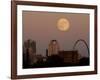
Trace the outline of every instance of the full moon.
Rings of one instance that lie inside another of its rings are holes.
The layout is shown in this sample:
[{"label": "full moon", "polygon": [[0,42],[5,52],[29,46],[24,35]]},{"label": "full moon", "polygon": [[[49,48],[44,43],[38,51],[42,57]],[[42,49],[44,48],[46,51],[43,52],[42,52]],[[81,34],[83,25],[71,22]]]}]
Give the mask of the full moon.
[{"label": "full moon", "polygon": [[67,31],[69,28],[70,24],[68,19],[64,18],[60,18],[57,22],[57,28],[61,31]]}]

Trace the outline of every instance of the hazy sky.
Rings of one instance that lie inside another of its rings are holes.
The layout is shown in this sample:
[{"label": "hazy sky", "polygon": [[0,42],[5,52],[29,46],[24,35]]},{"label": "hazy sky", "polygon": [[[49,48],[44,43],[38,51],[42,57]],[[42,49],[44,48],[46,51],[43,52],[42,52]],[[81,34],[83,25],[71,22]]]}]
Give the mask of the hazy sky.
[{"label": "hazy sky", "polygon": [[[87,43],[89,47],[89,14],[81,14],[77,13],[79,14],[71,13],[57,13],[49,12],[45,12],[23,11],[23,39],[24,41],[28,39],[31,39],[36,41],[37,54],[40,54],[45,55],[46,53],[46,49],[48,48],[48,44],[51,42],[49,41],[54,39],[58,41],[60,46],[60,50],[72,50],[73,46],[78,39],[84,39]],[[64,18],[68,19],[70,23],[70,27],[68,31],[63,32],[58,29],[57,26],[57,22],[60,18]],[[86,46],[81,42],[77,45],[76,49],[78,49],[79,53],[83,56],[87,56],[88,53],[87,52]]]}]

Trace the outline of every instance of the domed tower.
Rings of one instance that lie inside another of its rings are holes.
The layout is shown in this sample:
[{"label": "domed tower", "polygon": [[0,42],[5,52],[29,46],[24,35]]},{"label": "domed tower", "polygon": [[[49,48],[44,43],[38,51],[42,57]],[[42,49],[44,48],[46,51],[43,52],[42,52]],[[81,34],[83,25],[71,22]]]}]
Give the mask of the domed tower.
[{"label": "domed tower", "polygon": [[51,41],[48,48],[48,56],[57,55],[58,55],[60,48],[57,40],[51,40]]}]

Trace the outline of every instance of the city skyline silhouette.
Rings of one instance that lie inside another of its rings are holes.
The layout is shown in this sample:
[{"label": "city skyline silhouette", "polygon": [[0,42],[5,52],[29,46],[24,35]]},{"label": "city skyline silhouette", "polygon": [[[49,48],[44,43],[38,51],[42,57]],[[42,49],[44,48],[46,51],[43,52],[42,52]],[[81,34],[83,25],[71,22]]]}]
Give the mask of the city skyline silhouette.
[{"label": "city skyline silhouette", "polygon": [[[42,54],[44,57],[46,54],[45,50],[49,47],[48,46],[51,39],[52,40],[54,39],[58,41],[60,46],[61,51],[62,50],[66,50],[67,51],[72,50],[75,43],[78,39],[84,39],[88,45],[89,47],[89,16],[88,14],[66,13],[61,13],[45,12],[41,12],[27,11],[23,11],[23,43],[26,40],[31,39],[36,41],[36,45],[37,53],[35,54]],[[70,23],[70,27],[68,31],[63,32],[58,30],[57,27],[57,23],[58,19],[60,19],[61,18],[66,18],[68,19]],[[77,47],[77,48],[82,56],[88,56],[88,53],[86,48],[84,44],[80,42],[78,46]]]}]

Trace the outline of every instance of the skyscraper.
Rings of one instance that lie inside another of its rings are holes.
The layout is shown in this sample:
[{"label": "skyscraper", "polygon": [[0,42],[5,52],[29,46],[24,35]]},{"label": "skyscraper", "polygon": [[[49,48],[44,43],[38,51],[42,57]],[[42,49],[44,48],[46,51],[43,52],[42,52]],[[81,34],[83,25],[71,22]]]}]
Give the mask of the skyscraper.
[{"label": "skyscraper", "polygon": [[35,61],[36,49],[36,42],[33,40],[28,40],[24,42],[23,51],[23,60],[25,61],[23,61],[28,67],[28,65],[32,65]]},{"label": "skyscraper", "polygon": [[57,55],[59,52],[60,48],[57,40],[51,40],[51,41],[48,48],[48,56]]},{"label": "skyscraper", "polygon": [[31,41],[30,47],[31,46],[34,54],[35,52],[36,54],[36,42],[35,41]]}]

